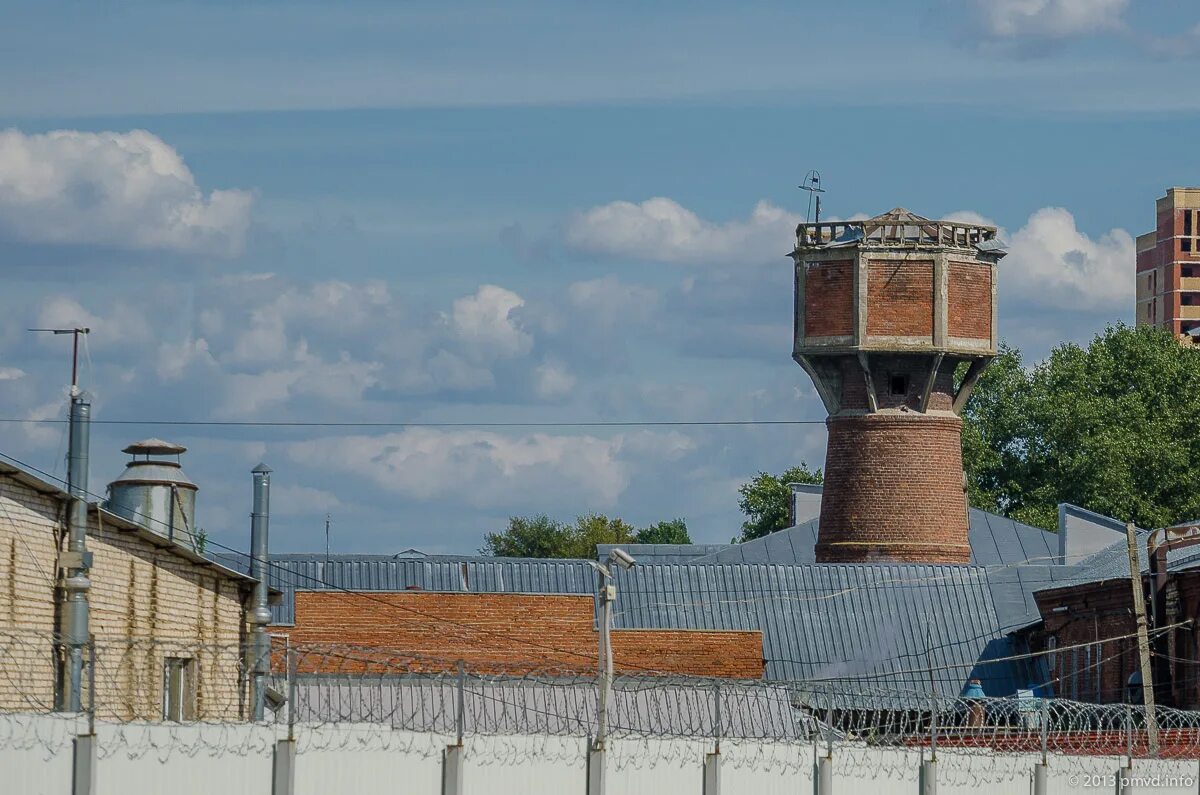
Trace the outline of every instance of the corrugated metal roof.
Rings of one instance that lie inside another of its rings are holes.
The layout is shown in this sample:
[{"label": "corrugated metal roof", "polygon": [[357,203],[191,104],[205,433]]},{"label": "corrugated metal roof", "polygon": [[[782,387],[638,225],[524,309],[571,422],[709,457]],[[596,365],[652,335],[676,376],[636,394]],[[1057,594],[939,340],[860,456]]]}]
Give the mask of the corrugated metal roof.
[{"label": "corrugated metal roof", "polygon": [[[976,509],[969,509],[969,541],[972,553],[971,563],[977,565],[1003,565],[1028,561],[1043,564],[1054,564],[1058,559],[1058,543],[1056,534],[1003,517]],[[812,519],[797,526],[776,532],[755,540],[729,546],[696,562],[814,563],[819,519]]]},{"label": "corrugated metal roof", "polygon": [[[762,631],[767,677],[777,679],[822,681],[840,691],[909,690],[928,695],[931,688],[941,696],[956,696],[968,678],[981,678],[989,695],[1006,695],[1045,678],[1021,663],[981,664],[981,660],[1012,654],[1010,633],[1038,618],[1028,590],[1039,581],[1050,581],[1055,567],[976,567],[972,566],[703,564],[644,564],[615,573],[618,595],[614,624],[619,628],[730,629]],[[429,591],[594,594],[597,575],[587,561],[432,556],[428,557],[272,555],[271,584],[284,592],[283,604],[275,607],[277,623],[292,623],[294,590],[329,587],[362,590],[397,591],[413,586]]]},{"label": "corrugated metal roof", "polygon": [[619,547],[629,553],[639,564],[682,563],[694,561],[699,558],[717,553],[730,547],[730,544],[597,544],[597,561],[604,561],[612,549]]},{"label": "corrugated metal roof", "polygon": [[638,567],[618,574],[617,627],[762,630],[768,678],[798,680],[835,680],[847,690],[907,690],[928,694],[932,683],[937,695],[956,696],[969,678],[980,678],[988,695],[1006,695],[1041,679],[1020,663],[980,664],[981,658],[1011,654],[1009,634],[1017,626],[1006,626],[994,607],[990,570],[981,567],[906,565],[826,565],[690,564]]},{"label": "corrugated metal roof", "polygon": [[[301,555],[270,555],[269,585],[282,593],[281,603],[272,607],[274,624],[291,625],[294,621],[294,590],[343,589],[357,591],[400,591],[411,589],[446,592],[592,594],[596,588],[596,572],[587,560],[439,556],[405,557],[378,555]],[[248,571],[249,557],[243,554],[220,556],[232,568]]]}]

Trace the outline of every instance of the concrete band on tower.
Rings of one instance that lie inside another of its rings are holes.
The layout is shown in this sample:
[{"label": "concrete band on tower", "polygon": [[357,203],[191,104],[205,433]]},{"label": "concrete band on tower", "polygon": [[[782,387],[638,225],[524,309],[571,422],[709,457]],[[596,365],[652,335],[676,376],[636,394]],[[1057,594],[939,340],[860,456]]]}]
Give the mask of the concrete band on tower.
[{"label": "concrete band on tower", "polygon": [[818,562],[890,561],[964,564],[970,561],[967,509],[961,453],[961,411],[979,375],[997,352],[995,265],[1005,253],[993,227],[927,219],[899,208],[865,221],[799,224],[795,252],[795,360],[808,372],[828,412],[828,444],[816,556]]}]

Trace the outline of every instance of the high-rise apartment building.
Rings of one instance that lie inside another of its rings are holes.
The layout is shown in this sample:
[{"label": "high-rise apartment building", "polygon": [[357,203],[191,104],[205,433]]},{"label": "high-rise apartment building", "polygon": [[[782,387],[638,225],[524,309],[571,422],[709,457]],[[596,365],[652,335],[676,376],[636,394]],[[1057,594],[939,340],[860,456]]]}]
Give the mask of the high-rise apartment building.
[{"label": "high-rise apartment building", "polygon": [[1156,230],[1139,236],[1136,243],[1136,324],[1154,326],[1168,331],[1175,335],[1200,333],[1200,188],[1175,187],[1167,190],[1165,196],[1156,201]]}]

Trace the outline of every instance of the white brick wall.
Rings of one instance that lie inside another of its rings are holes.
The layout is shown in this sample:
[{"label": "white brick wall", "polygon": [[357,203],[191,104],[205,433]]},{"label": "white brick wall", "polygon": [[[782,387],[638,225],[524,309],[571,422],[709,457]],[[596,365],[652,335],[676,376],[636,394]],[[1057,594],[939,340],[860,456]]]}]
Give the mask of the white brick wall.
[{"label": "white brick wall", "polygon": [[[88,548],[93,554],[90,625],[97,647],[96,700],[99,713],[124,719],[152,719],[161,715],[163,660],[170,655],[197,659],[197,718],[241,718],[243,697],[239,679],[242,608],[237,582],[152,544],[135,534],[98,521],[95,511],[90,517]],[[0,676],[0,709],[48,708],[53,704],[54,666],[51,636],[55,629],[55,579],[63,503],[56,495],[43,494],[9,476],[0,475],[0,643],[5,644],[5,676]]]}]

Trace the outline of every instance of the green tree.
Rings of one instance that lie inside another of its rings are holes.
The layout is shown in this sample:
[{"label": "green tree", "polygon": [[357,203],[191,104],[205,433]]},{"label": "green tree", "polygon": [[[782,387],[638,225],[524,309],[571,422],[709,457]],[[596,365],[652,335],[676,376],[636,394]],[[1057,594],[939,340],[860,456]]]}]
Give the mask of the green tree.
[{"label": "green tree", "polygon": [[739,507],[747,519],[743,522],[741,538],[734,540],[743,542],[755,539],[789,526],[791,491],[788,484],[795,483],[818,484],[824,482],[821,469],[811,470],[804,461],[798,466],[792,467],[777,476],[762,471],[750,481],[739,487]]},{"label": "green tree", "polygon": [[480,554],[502,557],[561,558],[594,558],[598,544],[665,543],[691,543],[683,518],[660,522],[641,529],[636,529],[622,519],[599,514],[580,515],[572,524],[561,523],[543,514],[531,517],[511,517],[505,530],[498,533],[487,533]]},{"label": "green tree", "polygon": [[568,557],[594,559],[596,554],[596,546],[600,544],[614,544],[618,545],[633,543],[635,531],[633,527],[619,518],[612,518],[599,514],[588,514],[577,519],[573,529],[572,540]]},{"label": "green tree", "polygon": [[572,529],[544,514],[531,517],[510,517],[507,529],[499,533],[488,533],[480,553],[488,556],[507,557],[556,558],[571,557]]},{"label": "green tree", "polygon": [[647,544],[689,544],[693,543],[688,532],[685,520],[681,518],[666,521],[661,521],[636,531],[634,538],[634,543]]},{"label": "green tree", "polygon": [[1047,359],[1032,368],[1022,368],[1019,353],[1007,348],[982,377],[966,407],[963,449],[972,503],[1048,529],[1055,527],[1058,502],[1069,502],[1146,527],[1161,526],[1200,517],[1200,493],[1193,468],[1200,455],[1200,348],[1180,345],[1171,335],[1148,327],[1134,328],[1118,323],[1096,336],[1086,348],[1069,342],[1056,347]]}]

